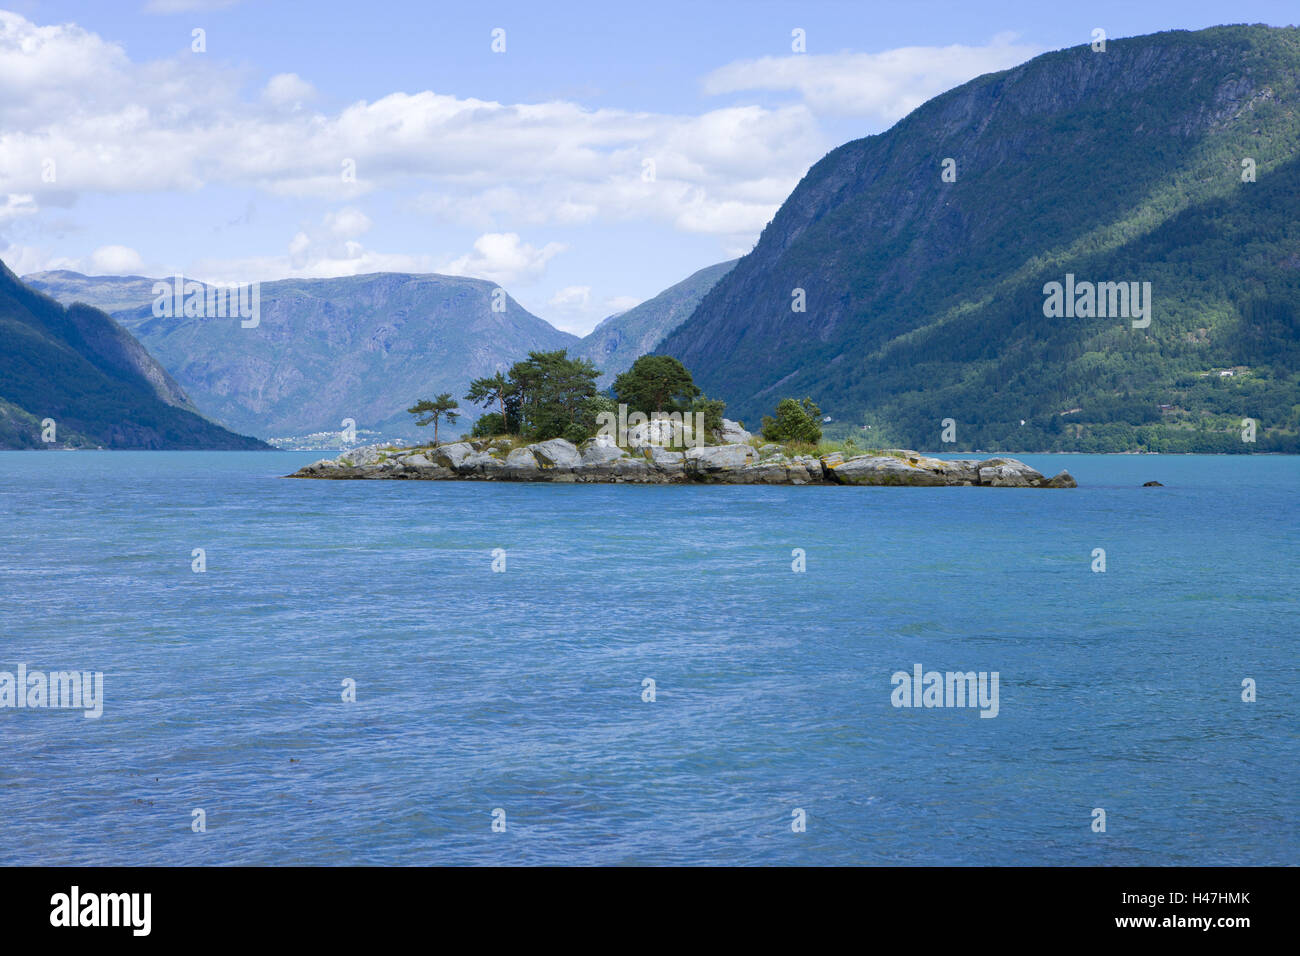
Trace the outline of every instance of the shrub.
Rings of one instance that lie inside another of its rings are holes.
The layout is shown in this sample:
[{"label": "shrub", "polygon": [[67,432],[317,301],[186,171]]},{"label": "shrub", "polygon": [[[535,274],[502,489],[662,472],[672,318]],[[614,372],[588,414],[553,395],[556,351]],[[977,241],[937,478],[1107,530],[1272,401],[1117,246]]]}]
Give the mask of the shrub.
[{"label": "shrub", "polygon": [[504,417],[499,412],[491,412],[484,415],[477,420],[471,432],[471,438],[483,438],[506,434],[506,425]]},{"label": "shrub", "polygon": [[815,444],[820,441],[822,433],[820,425],[821,410],[807,397],[801,401],[791,398],[783,399],[776,408],[776,417],[764,416],[762,420],[762,434],[765,439],[774,442],[800,442]]}]

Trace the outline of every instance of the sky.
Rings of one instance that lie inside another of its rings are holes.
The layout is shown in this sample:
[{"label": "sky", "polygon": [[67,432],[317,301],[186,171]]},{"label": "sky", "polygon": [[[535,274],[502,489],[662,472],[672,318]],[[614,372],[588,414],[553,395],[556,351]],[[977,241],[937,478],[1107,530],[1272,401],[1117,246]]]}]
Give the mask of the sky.
[{"label": "sky", "polygon": [[0,258],[19,275],[50,269],[242,282],[400,271],[469,275],[497,283],[534,314],[578,335],[708,265],[745,254],[808,168],[836,145],[884,130],[929,98],[984,73],[1009,68],[1045,51],[1091,42],[1094,28],[1116,37],[1241,22],[1300,23],[1300,4],[1289,2],[965,2],[837,2],[470,3],[303,0],[11,0],[0,8]]}]

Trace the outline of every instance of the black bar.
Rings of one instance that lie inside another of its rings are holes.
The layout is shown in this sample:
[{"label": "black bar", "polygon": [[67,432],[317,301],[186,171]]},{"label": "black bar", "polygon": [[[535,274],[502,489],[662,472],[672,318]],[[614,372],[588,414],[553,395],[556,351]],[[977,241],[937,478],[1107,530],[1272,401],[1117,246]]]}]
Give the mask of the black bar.
[{"label": "black bar", "polygon": [[[588,933],[598,924],[624,925],[630,940],[660,939],[668,929],[702,919],[739,939],[774,932],[821,937],[833,928],[848,930],[861,940],[905,936],[962,946],[1019,939],[1186,941],[1196,937],[1231,946],[1261,929],[1279,934],[1290,923],[1298,871],[1280,868],[1034,868],[646,869],[591,869],[244,868],[193,868],[8,869],[1,871],[0,918],[7,943],[30,937],[86,943],[114,938],[120,941],[306,943],[378,942],[389,930],[427,933],[431,943],[457,927],[494,940],[517,933]],[[149,893],[149,934],[136,936],[144,911],[123,908],[120,927],[52,926],[59,893],[70,898],[75,885],[85,914],[87,895]]]}]

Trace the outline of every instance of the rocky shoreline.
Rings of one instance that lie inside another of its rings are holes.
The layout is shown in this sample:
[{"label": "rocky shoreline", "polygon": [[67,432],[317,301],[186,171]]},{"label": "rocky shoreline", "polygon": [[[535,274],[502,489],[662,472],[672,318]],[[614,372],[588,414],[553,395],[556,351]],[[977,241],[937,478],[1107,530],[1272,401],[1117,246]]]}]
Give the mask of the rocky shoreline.
[{"label": "rocky shoreline", "polygon": [[1077,484],[1066,470],[1049,479],[1023,462],[1009,458],[941,460],[904,449],[844,458],[843,454],[786,456],[779,446],[735,442],[676,451],[652,444],[623,449],[606,436],[599,436],[578,447],[561,438],[515,448],[509,439],[460,441],[429,448],[405,449],[376,445],[352,450],[336,459],[317,461],[286,477],[320,479],[486,480],[571,482],[911,486],[952,486],[1072,488]]}]

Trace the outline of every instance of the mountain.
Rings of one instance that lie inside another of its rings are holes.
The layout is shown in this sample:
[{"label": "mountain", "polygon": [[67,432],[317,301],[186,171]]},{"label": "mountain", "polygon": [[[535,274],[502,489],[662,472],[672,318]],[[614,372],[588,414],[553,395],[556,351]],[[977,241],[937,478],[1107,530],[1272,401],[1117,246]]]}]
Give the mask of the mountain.
[{"label": "mountain", "polygon": [[[503,312],[492,311],[494,284],[480,280],[429,274],[378,273],[353,277],[279,280],[260,284],[260,316],[256,327],[245,327],[241,319],[154,316],[152,280],[139,280],[149,286],[149,294],[113,316],[140,339],[208,413],[231,427],[270,439],[341,430],[344,419],[352,419],[358,431],[376,431],[385,436],[426,437],[405,410],[417,399],[448,391],[461,401],[470,380],[505,369],[532,350],[574,349],[579,338],[557,330],[502,294]],[[29,276],[27,281],[66,299],[99,295],[120,298],[135,278],[87,277],[60,271]],[[462,401],[465,414],[479,411]]]},{"label": "mountain", "polygon": [[153,285],[160,280],[139,276],[88,276],[69,270],[55,270],[22,276],[22,281],[66,305],[78,301],[113,315],[120,312],[132,312],[154,301]]},{"label": "mountain", "polygon": [[[259,441],[232,433],[203,418],[181,388],[133,337],[104,312],[78,303],[67,308],[25,285],[0,262],[0,448],[89,447],[148,449],[251,449],[267,447]],[[53,443],[43,441],[46,419],[54,421]]]},{"label": "mountain", "polygon": [[[952,449],[1226,451],[1300,449],[1300,29],[1233,26],[1107,41],[1104,53],[1085,46],[1046,54],[1013,69],[977,78],[922,105],[888,131],[839,146],[811,168],[757,242],[657,349],[682,359],[704,390],[728,400],[728,414],[754,424],[783,397],[810,395],[843,430],[869,425],[874,442],[937,449],[945,418],[956,426]],[[1150,326],[1134,328],[1130,318],[1049,316],[1049,283],[1150,282]],[[1259,423],[1256,443],[1242,441],[1245,417]],[[793,310],[801,289],[807,311]]]},{"label": "mountain", "polygon": [[608,317],[583,339],[573,355],[591,360],[603,373],[598,383],[603,388],[609,386],[618,374],[628,369],[637,358],[654,350],[667,334],[688,318],[706,293],[733,268],[738,260],[731,260],[702,269],[650,299],[626,311]]},{"label": "mountain", "polygon": [[[256,327],[245,329],[239,319],[154,316],[154,287],[161,280],[135,276],[88,276],[64,270],[31,274],[24,281],[66,303],[85,302],[108,311],[155,353],[204,407],[225,424],[269,438],[299,437],[318,432],[338,433],[344,418],[352,418],[358,429],[408,437],[423,436],[405,411],[416,399],[448,390],[460,401],[471,379],[503,370],[533,350],[567,349],[572,356],[589,358],[603,371],[602,388],[690,315],[705,293],[734,266],[735,260],[702,269],[640,305],[608,318],[583,340],[555,329],[505,296],[505,312],[492,312],[493,283],[449,276],[381,273],[355,277],[281,280],[260,285],[260,319]],[[462,410],[473,417],[479,410],[467,405]]]}]

